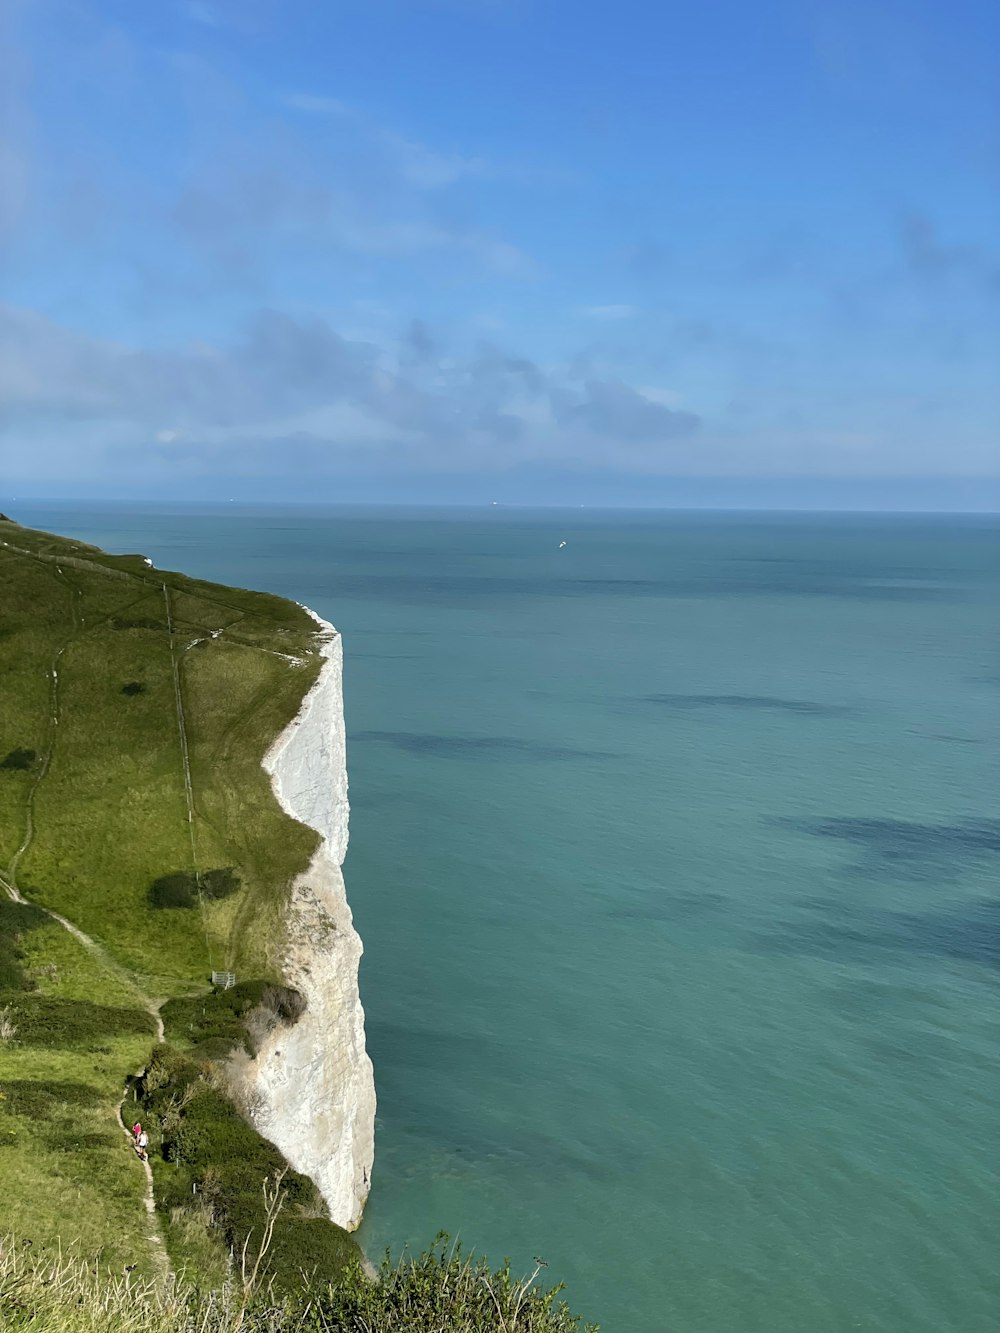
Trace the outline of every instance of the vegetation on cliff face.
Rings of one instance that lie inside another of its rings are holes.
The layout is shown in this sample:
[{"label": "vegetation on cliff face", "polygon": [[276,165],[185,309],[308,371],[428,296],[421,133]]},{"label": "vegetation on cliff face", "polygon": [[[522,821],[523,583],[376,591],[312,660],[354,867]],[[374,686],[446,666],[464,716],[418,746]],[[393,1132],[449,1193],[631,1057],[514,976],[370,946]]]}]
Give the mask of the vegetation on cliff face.
[{"label": "vegetation on cliff face", "polygon": [[214,1244],[217,1256],[241,1255],[263,1235],[268,1225],[268,1198],[272,1195],[277,1206],[268,1249],[268,1275],[276,1291],[288,1294],[300,1289],[304,1274],[320,1274],[327,1282],[363,1258],[354,1239],[330,1222],[317,1188],[309,1178],[289,1169],[280,1152],[252,1128],[228,1096],[224,1071],[163,1044],[157,1047],[145,1072],[135,1085],[137,1113],[150,1130],[156,1201],[166,1220],[177,1254],[189,1247],[200,1226],[205,1240],[197,1253],[184,1255],[204,1273],[207,1246]]}]

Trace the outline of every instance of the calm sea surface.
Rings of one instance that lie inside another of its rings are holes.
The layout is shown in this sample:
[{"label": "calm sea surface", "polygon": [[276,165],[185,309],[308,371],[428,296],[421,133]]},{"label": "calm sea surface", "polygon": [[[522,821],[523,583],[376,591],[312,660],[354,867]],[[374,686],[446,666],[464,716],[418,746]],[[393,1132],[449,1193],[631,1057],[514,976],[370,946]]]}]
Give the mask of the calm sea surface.
[{"label": "calm sea surface", "polygon": [[310,604],[344,632],[353,816],[347,887],[366,949],[362,985],[380,1101],[375,1185],[362,1237],[370,1253],[427,1244],[440,1227],[518,1268],[544,1256],[549,1278],[567,1280],[572,1305],[615,1333],[994,1333],[1000,1322],[1000,995],[1000,820],[998,810],[1000,519],[974,518],[191,508],[42,505],[14,504],[15,517],[212,579],[276,591]]}]

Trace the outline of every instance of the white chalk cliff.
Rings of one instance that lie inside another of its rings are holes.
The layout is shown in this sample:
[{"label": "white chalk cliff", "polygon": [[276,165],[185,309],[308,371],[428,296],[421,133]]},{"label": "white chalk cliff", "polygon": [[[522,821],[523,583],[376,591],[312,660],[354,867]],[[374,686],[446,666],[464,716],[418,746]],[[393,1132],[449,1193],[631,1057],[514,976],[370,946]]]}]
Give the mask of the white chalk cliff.
[{"label": "white chalk cliff", "polygon": [[275,1026],[247,1069],[254,1126],[279,1148],[293,1167],[313,1179],[327,1204],[333,1221],[350,1230],[358,1227],[369,1188],[374,1152],[375,1092],[372,1065],[365,1048],[364,1016],[358,989],[358,971],[362,948],[347,900],[341,867],[347,848],[349,815],[342,685],[342,642],[334,627],[316,617],[325,634],[322,671],[292,723],[282,732],[263,761],[281,806],[291,816],[318,831],[322,839],[311,863],[292,885],[279,961],[285,981],[304,995],[306,1010],[293,1026]]}]

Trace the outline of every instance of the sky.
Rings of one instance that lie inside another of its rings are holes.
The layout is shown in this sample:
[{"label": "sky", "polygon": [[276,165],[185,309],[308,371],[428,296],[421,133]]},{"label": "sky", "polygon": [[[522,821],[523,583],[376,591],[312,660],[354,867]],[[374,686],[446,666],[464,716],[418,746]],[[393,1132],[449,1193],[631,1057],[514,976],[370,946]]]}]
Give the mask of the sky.
[{"label": "sky", "polygon": [[0,498],[45,497],[628,504],[833,508],[1000,509],[1000,13],[993,0],[618,0],[157,0],[4,0],[0,106]]}]

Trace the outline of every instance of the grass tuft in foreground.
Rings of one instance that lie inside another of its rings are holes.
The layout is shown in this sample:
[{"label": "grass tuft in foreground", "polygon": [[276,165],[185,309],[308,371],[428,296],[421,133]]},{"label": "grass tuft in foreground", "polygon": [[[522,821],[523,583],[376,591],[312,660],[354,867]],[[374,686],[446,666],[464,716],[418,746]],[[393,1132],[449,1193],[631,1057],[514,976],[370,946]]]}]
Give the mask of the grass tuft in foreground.
[{"label": "grass tuft in foreground", "polygon": [[530,1278],[514,1279],[508,1266],[494,1272],[487,1263],[450,1248],[443,1234],[428,1253],[391,1265],[387,1259],[375,1281],[354,1265],[335,1287],[307,1289],[277,1299],[264,1271],[237,1263],[222,1286],[208,1292],[189,1287],[182,1281],[164,1287],[128,1272],[111,1276],[80,1259],[59,1253],[38,1255],[11,1239],[0,1240],[0,1314],[9,1333],[169,1333],[597,1333],[597,1325],[582,1325],[561,1299],[561,1288],[546,1290],[535,1285],[541,1265]]}]

